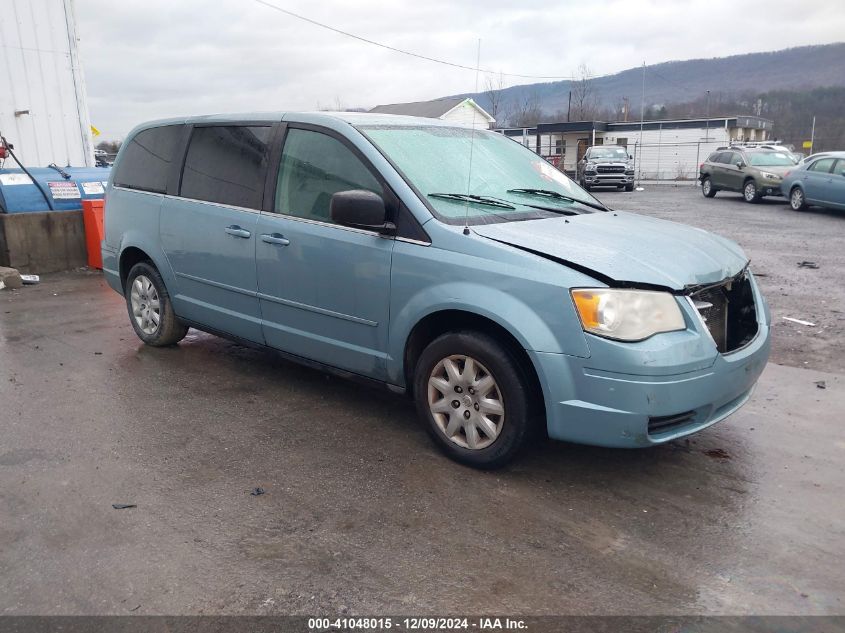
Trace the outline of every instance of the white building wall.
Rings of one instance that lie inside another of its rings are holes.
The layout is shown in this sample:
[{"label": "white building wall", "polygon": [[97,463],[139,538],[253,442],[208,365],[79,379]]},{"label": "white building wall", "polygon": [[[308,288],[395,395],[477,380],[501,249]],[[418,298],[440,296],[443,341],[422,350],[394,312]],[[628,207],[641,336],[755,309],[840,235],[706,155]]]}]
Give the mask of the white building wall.
[{"label": "white building wall", "polygon": [[603,135],[604,144],[617,144],[620,137],[628,138],[628,153],[634,155],[637,173],[642,179],[680,180],[697,178],[699,164],[718,147],[729,143],[729,129],[722,126],[717,128],[670,129],[644,130],[640,142],[640,131],[613,131]]},{"label": "white building wall", "polygon": [[464,102],[452,110],[440,117],[441,119],[456,123],[475,127],[477,129],[489,129],[491,125],[482,113],[468,102]]},{"label": "white building wall", "polygon": [[[45,166],[50,163],[78,166],[94,166],[93,148],[84,82],[78,55],[74,13],[72,0],[2,0],[0,24],[0,131],[15,148],[15,153],[25,166]],[[5,167],[14,167],[12,159],[7,159]]]}]

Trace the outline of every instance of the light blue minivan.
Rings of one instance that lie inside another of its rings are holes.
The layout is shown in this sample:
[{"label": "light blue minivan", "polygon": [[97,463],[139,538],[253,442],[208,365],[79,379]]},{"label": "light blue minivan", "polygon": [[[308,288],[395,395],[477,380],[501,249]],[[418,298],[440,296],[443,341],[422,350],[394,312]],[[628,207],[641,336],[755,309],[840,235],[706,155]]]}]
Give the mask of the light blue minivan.
[{"label": "light blue minivan", "polygon": [[728,416],[747,401],[768,357],[770,315],[742,251],[735,243],[699,229],[607,208],[542,158],[503,135],[428,119],[359,113],[261,113],[158,121],[136,127],[118,153],[107,191],[103,259],[107,282],[125,297],[132,326],[143,342],[153,346],[174,345],[193,327],[249,344],[274,348],[289,358],[411,395],[430,435],[451,458],[488,469],[506,464],[538,430],[560,440],[615,447],[642,447],[663,443],[700,430]]}]

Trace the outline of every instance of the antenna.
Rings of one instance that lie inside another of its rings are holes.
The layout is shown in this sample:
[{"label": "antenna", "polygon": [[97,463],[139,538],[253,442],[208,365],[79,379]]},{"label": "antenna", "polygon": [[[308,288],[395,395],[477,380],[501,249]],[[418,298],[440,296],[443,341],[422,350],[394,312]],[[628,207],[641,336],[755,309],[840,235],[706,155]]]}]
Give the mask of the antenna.
[{"label": "antenna", "polygon": [[[471,192],[471,180],[473,153],[477,108],[473,107],[472,127],[469,157],[467,187],[467,197]],[[476,67],[475,90],[474,94],[478,95],[478,85],[480,66],[481,39],[479,37],[477,45],[477,58]],[[463,235],[469,235],[470,231],[468,225],[469,203],[468,197],[465,203],[465,223],[463,231]]]}]

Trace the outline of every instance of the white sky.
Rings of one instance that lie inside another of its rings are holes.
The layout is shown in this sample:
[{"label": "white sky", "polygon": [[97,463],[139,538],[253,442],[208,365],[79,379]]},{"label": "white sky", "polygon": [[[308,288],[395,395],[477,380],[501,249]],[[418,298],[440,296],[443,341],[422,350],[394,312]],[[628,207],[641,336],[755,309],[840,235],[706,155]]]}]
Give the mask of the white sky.
[{"label": "white sky", "polygon": [[[322,107],[371,107],[378,104],[422,100],[475,90],[475,74],[386,51],[316,27],[249,0],[76,0],[77,23],[92,121],[103,133],[98,140],[122,138],[135,124],[153,118],[206,113],[269,110],[313,110]],[[611,74],[640,64],[776,50],[793,46],[830,43],[845,40],[845,0],[817,0],[812,3],[789,0],[709,0],[703,1],[627,0],[544,2],[491,0],[391,2],[387,0],[323,1],[267,0],[289,10],[373,40],[469,66],[475,65],[477,41],[481,38],[481,67],[504,72],[543,75],[571,75],[583,60],[598,75]],[[533,82],[506,78],[507,85]]]}]

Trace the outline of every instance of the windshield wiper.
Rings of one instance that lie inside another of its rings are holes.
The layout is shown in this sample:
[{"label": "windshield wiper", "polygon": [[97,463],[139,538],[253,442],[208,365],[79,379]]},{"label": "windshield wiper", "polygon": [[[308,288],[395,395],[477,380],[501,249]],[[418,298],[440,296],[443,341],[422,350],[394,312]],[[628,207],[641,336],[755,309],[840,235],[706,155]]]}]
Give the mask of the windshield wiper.
[{"label": "windshield wiper", "polygon": [[514,193],[540,196],[582,204],[589,207],[604,211],[609,211],[610,209],[604,205],[591,202],[564,195],[558,192],[552,190],[529,188],[515,188],[506,190],[509,193]]},{"label": "windshield wiper", "polygon": [[429,197],[466,202],[470,202],[483,205],[514,210],[516,207],[508,203],[500,201],[496,199],[472,194],[444,193],[428,193]]}]

